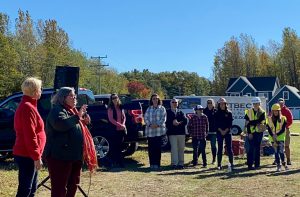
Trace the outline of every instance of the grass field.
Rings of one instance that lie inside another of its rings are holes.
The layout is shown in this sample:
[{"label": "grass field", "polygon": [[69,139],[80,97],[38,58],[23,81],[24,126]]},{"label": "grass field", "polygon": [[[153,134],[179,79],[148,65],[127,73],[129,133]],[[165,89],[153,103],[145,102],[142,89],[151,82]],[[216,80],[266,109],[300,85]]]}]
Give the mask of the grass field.
[{"label": "grass field", "polygon": [[[148,170],[148,159],[146,146],[142,146],[133,156],[126,158],[126,168],[122,170],[115,169],[110,171],[103,169],[99,169],[96,173],[92,175],[92,183],[90,187],[89,197],[108,196],[203,196],[212,196],[216,197],[231,196],[283,196],[287,197],[294,196],[300,196],[300,136],[293,136],[291,144],[293,164],[288,171],[275,172],[275,166],[271,165],[273,161],[273,157],[262,157],[261,161],[262,165],[261,169],[252,171],[248,171],[245,162],[245,158],[235,158],[236,171],[229,173],[227,169],[220,171],[216,170],[216,166],[208,165],[208,168],[204,169],[199,166],[195,167],[189,166],[182,170],[173,170],[169,167],[170,161],[170,152],[163,153],[162,158],[162,170],[157,172],[152,172]],[[0,197],[14,196],[17,188],[17,169],[12,161],[0,163]],[[81,186],[84,191],[88,191],[90,179],[89,178],[89,173],[86,171],[82,173]],[[192,150],[189,142],[186,149],[185,162],[188,163],[192,158]],[[36,196],[50,196],[50,191],[45,188],[40,188]],[[292,133],[300,133],[300,122],[297,120],[291,129]],[[45,169],[40,172],[40,180],[47,176],[49,172]],[[210,147],[208,143],[207,148],[208,161],[211,161]],[[227,156],[223,156],[223,165],[227,164]],[[82,196],[78,190],[77,196]]]}]

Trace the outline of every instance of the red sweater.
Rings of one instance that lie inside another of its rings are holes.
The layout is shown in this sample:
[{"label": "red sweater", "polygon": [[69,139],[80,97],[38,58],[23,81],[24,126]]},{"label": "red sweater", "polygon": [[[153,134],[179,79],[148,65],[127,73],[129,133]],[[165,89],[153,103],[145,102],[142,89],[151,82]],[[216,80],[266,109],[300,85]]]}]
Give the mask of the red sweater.
[{"label": "red sweater", "polygon": [[21,102],[16,111],[14,119],[14,126],[16,133],[16,139],[15,144],[13,148],[13,154],[17,156],[30,157],[35,161],[41,159],[42,154],[45,146],[46,140],[46,135],[44,129],[44,123],[37,109],[37,100],[25,95],[22,98]]},{"label": "red sweater", "polygon": [[291,124],[292,126],[293,120],[293,116],[290,110],[285,106],[283,106],[281,110],[282,115],[286,117],[287,121],[287,123],[286,128],[290,128]]}]

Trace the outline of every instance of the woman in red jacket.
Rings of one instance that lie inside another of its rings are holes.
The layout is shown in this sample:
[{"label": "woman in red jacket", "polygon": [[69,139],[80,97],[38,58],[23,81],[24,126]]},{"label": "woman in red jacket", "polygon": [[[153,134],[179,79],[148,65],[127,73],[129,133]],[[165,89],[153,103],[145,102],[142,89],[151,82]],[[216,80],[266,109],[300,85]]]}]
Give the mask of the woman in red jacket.
[{"label": "woman in red jacket", "polygon": [[14,121],[14,128],[16,132],[16,139],[15,144],[13,148],[13,153],[17,164],[19,168],[18,178],[19,184],[17,193],[16,197],[30,196],[34,196],[37,188],[37,182],[38,170],[40,170],[42,166],[42,162],[41,158],[44,148],[46,140],[46,137],[44,129],[44,123],[37,109],[37,100],[40,99],[42,90],[41,89],[42,85],[42,81],[38,79],[30,77],[26,79],[22,84],[21,89],[22,87],[23,96],[21,102],[16,111]]}]

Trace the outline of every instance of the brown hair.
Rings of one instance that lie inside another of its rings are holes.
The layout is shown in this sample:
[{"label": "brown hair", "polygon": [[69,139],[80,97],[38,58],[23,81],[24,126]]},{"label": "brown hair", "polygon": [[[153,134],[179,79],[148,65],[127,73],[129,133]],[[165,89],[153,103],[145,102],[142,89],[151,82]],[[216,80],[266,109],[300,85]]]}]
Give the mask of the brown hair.
[{"label": "brown hair", "polygon": [[160,100],[159,95],[155,93],[156,94],[152,94],[150,98],[149,105],[152,106],[153,104],[152,98],[156,96],[158,99],[158,105],[162,105],[162,101]]}]

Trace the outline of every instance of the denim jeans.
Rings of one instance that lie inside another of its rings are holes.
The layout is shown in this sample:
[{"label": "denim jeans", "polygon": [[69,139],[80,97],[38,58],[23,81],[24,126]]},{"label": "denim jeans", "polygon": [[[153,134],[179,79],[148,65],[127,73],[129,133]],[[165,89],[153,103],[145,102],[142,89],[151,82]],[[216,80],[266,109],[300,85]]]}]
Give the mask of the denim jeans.
[{"label": "denim jeans", "polygon": [[[284,146],[285,142],[283,141],[278,141],[276,147],[277,148],[274,148],[275,154],[275,160],[277,165],[280,166],[280,159],[282,163],[284,165],[285,165],[285,161]],[[276,142],[273,142],[273,147],[274,147],[274,143],[276,143]]]},{"label": "denim jeans", "polygon": [[217,134],[218,148],[218,154],[217,152],[218,157],[217,158],[218,166],[221,166],[222,161],[223,149],[223,142],[225,138],[225,141],[227,152],[231,166],[233,166],[233,159],[232,142],[232,136],[231,134],[227,134],[223,136],[219,133]]},{"label": "denim jeans", "polygon": [[208,134],[207,138],[210,142],[211,146],[212,158],[214,162],[216,159],[217,148],[216,145],[217,135],[215,134]]},{"label": "denim jeans", "polygon": [[193,164],[197,164],[198,162],[198,158],[201,153],[202,155],[203,166],[206,166],[207,164],[205,148],[206,148],[206,140],[204,139],[198,139],[195,137],[192,138],[193,152]]},{"label": "denim jeans", "polygon": [[14,158],[16,163],[17,163],[19,169],[18,174],[18,182],[19,180],[18,190],[16,196],[17,197],[31,197],[35,196],[35,194],[37,187],[37,182],[38,172],[35,168],[33,159],[29,158],[30,157],[15,156]]},{"label": "denim jeans", "polygon": [[259,132],[254,132],[253,135],[253,139],[249,140],[249,151],[247,155],[247,161],[248,167],[252,167],[253,165],[254,164],[256,168],[259,167],[260,167],[260,147],[263,135],[263,133],[262,132],[258,133]]}]

